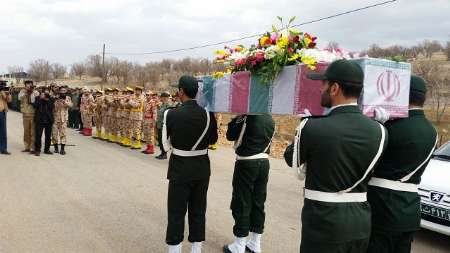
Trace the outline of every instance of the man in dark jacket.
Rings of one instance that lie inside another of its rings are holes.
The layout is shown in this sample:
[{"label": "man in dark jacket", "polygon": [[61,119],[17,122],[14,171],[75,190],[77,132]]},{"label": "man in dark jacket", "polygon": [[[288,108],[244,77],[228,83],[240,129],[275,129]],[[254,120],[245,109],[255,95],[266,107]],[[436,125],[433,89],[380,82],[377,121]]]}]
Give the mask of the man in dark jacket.
[{"label": "man in dark jacket", "polygon": [[38,156],[40,155],[42,143],[42,133],[45,132],[45,138],[44,153],[49,155],[54,154],[50,150],[52,132],[52,128],[54,120],[53,114],[54,108],[54,99],[50,95],[48,90],[45,90],[36,100],[34,104],[35,108],[35,125],[36,131],[35,138],[35,155]]},{"label": "man in dark jacket", "polygon": [[386,151],[375,168],[373,178],[369,181],[368,200],[372,209],[372,231],[368,251],[370,253],[405,253],[410,252],[414,233],[420,229],[420,197],[418,193],[418,187],[423,173],[428,164],[437,142],[437,132],[425,116],[423,109],[427,90],[425,81],[421,78],[413,75],[411,78],[409,108],[409,118],[390,120],[384,124],[390,136]]},{"label": "man in dark jacket", "polygon": [[216,142],[218,137],[217,130],[217,124],[213,114],[200,107],[194,99],[198,91],[198,81],[192,76],[182,76],[178,84],[179,92],[182,105],[176,108],[165,111],[163,119],[162,140],[163,148],[166,152],[172,145],[172,154],[170,158],[167,178],[169,179],[168,200],[168,222],[166,238],[166,242],[169,246],[169,253],[181,253],[181,245],[184,236],[185,216],[188,210],[189,228],[189,240],[192,244],[192,253],[201,253],[202,243],[205,239],[205,216],[210,173],[210,162],[208,154],[208,146]]}]

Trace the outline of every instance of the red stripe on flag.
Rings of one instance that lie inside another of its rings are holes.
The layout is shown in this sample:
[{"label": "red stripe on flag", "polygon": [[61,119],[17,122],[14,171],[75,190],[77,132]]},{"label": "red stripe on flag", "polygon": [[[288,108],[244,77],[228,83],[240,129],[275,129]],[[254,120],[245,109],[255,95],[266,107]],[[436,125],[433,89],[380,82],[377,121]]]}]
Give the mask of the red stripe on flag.
[{"label": "red stripe on flag", "polygon": [[231,78],[231,89],[230,96],[231,94],[230,106],[231,112],[240,113],[248,113],[249,94],[250,86],[250,81],[251,73],[247,71],[244,72],[238,72],[233,74]]},{"label": "red stripe on flag", "polygon": [[[301,65],[299,68],[299,73],[297,79],[298,91],[296,88],[296,94],[300,97],[296,101],[296,114],[303,113],[304,109],[308,109],[312,115],[322,115],[325,109],[320,105],[321,98],[321,94],[320,90],[321,86],[321,81],[315,81],[311,80],[306,76],[310,71],[306,65]],[[327,69],[328,63],[318,63],[315,71],[322,73]]]}]

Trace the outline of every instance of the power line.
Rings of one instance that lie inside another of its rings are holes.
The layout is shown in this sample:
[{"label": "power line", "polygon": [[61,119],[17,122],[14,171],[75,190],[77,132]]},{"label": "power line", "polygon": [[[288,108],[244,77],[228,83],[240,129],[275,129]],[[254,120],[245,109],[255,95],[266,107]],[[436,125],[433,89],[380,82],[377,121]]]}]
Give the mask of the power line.
[{"label": "power line", "polygon": [[[112,55],[146,55],[159,54],[172,53],[176,52],[193,50],[203,48],[221,45],[244,40],[256,37],[262,36],[264,34],[255,34],[251,35],[242,37],[230,40],[205,44],[191,47],[177,49],[156,51],[139,53],[118,53],[108,52],[105,54]],[[368,9],[396,2],[398,0],[390,0],[354,9],[339,13],[324,17],[297,24],[296,24],[291,27],[298,27],[304,25],[315,23],[334,18],[365,10]]]}]

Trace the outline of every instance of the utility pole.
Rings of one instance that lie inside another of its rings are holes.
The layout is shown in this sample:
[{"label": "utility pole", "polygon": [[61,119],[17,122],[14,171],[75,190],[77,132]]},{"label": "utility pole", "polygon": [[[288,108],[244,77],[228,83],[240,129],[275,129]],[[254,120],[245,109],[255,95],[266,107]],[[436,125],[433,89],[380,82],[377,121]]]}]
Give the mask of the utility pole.
[{"label": "utility pole", "polygon": [[103,88],[104,82],[106,82],[105,64],[105,44],[103,44],[102,62],[102,81],[101,88],[103,91],[104,86]]}]

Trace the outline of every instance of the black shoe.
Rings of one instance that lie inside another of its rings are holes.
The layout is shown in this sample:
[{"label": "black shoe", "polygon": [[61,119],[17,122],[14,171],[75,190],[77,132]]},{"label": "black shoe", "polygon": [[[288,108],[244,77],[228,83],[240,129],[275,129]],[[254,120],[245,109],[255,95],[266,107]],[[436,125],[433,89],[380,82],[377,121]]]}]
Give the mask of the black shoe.
[{"label": "black shoe", "polygon": [[232,253],[232,252],[228,247],[228,245],[224,245],[226,246],[223,246],[223,252],[226,253]]},{"label": "black shoe", "polygon": [[165,153],[163,154],[158,155],[160,156],[155,157],[156,159],[163,160],[167,159],[167,154]]},{"label": "black shoe", "polygon": [[1,151],[0,154],[5,155],[10,155],[12,154],[5,150],[3,151]]},{"label": "black shoe", "polygon": [[59,153],[59,151],[58,144],[54,144],[54,153]]},{"label": "black shoe", "polygon": [[65,149],[65,144],[61,144],[61,149],[60,153],[61,155],[65,155],[66,154]]},{"label": "black shoe", "polygon": [[44,154],[50,155],[54,155],[53,154],[50,150],[46,150],[45,152],[44,150]]},{"label": "black shoe", "polygon": [[22,152],[27,153],[27,152],[31,152],[31,150],[29,149],[26,149],[22,150]]},{"label": "black shoe", "polygon": [[40,156],[40,152],[39,151],[35,151],[34,154],[36,156]]}]

